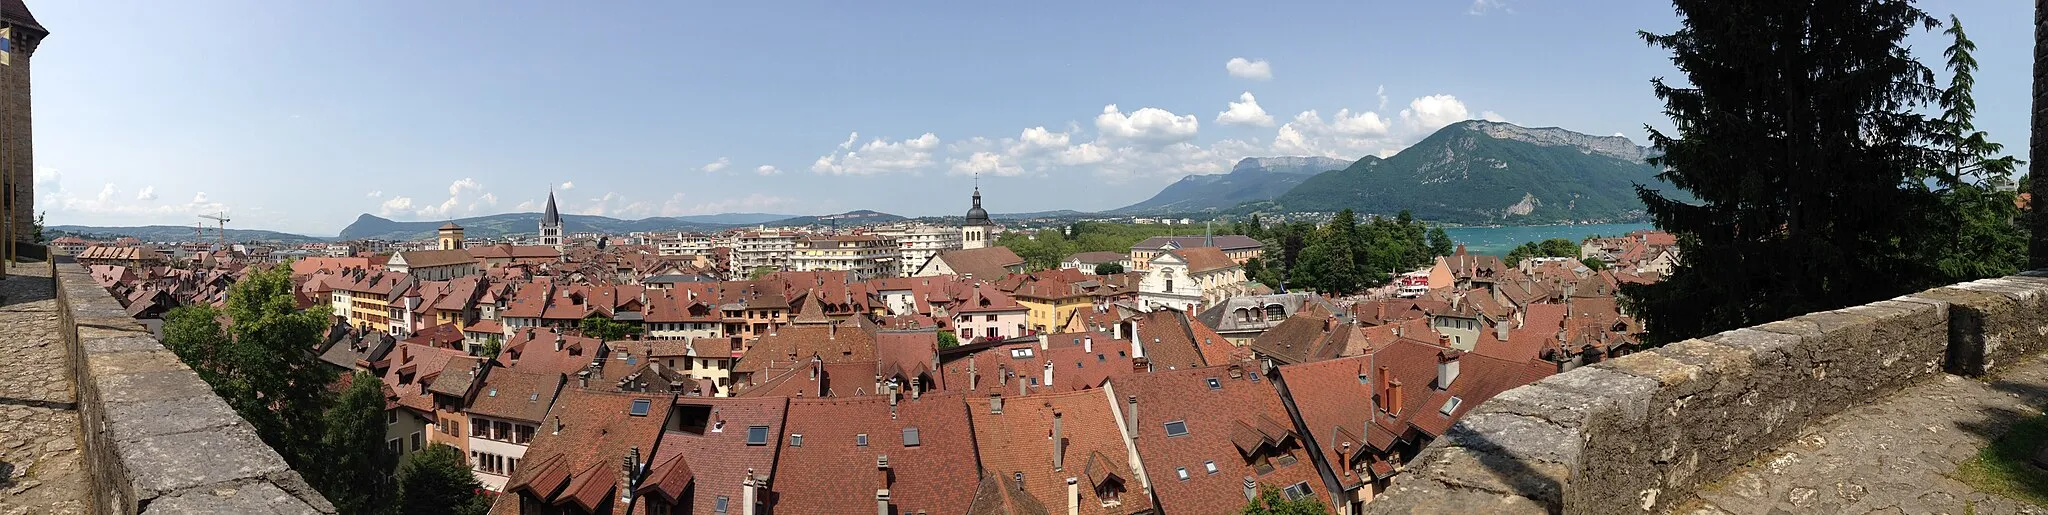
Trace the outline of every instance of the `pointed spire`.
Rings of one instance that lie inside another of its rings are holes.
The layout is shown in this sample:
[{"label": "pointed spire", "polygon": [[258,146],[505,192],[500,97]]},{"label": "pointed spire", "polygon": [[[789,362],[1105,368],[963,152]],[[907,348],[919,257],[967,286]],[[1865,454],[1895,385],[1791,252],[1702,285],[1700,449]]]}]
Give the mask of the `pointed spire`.
[{"label": "pointed spire", "polygon": [[552,185],[551,185],[545,208],[542,216],[541,223],[545,225],[550,225],[559,226],[561,222]]}]

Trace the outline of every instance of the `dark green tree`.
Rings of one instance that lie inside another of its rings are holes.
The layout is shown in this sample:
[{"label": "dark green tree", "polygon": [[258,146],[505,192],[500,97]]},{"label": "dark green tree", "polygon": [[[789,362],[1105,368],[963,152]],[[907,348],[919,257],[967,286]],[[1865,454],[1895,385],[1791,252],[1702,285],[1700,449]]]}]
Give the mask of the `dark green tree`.
[{"label": "dark green tree", "polygon": [[395,464],[395,458],[385,447],[386,413],[381,379],[367,371],[356,371],[349,386],[324,416],[324,431],[320,439],[321,459],[318,464],[320,473],[308,476],[326,498],[343,514],[371,514],[387,512],[392,505],[388,480]]},{"label": "dark green tree", "polygon": [[47,211],[37,213],[32,223],[32,232],[31,237],[33,242],[39,243],[43,243],[48,241],[45,236],[46,219]]},{"label": "dark green tree", "polygon": [[758,280],[768,275],[778,271],[776,267],[770,266],[760,266],[749,271],[747,276],[749,280]]},{"label": "dark green tree", "polygon": [[1565,257],[1575,259],[1579,258],[1580,250],[1579,244],[1566,239],[1558,238],[1552,238],[1538,242],[1527,242],[1511,250],[1504,259],[1511,266],[1516,266],[1523,260],[1528,258],[1549,257]]},{"label": "dark green tree", "polygon": [[1908,183],[1920,177],[1935,126],[1916,110],[1937,97],[1932,71],[1913,58],[1902,42],[1909,33],[1938,25],[1908,0],[1848,0],[1836,2],[1785,2],[1774,0],[1674,0],[1683,26],[1672,34],[1639,33],[1652,46],[1668,50],[1686,80],[1676,84],[1653,78],[1652,86],[1676,129],[1672,134],[1647,126],[1650,142],[1664,153],[1651,162],[1667,169],[1658,176],[1697,199],[1688,203],[1641,185],[1637,189],[1657,227],[1677,234],[1684,261],[1665,282],[1624,290],[1634,312],[1647,323],[1653,341],[1670,341],[1888,297],[1930,286],[1939,275],[1912,251],[1944,229],[1920,224],[1939,199]]},{"label": "dark green tree", "polygon": [[960,346],[960,341],[957,335],[950,331],[941,330],[937,332],[937,345],[939,349],[948,349]]},{"label": "dark green tree", "polygon": [[482,486],[471,471],[461,451],[455,447],[437,443],[408,457],[399,467],[397,478],[399,499],[397,513],[401,515],[482,515],[489,512],[491,498],[480,494]]},{"label": "dark green tree", "polygon": [[1971,91],[1977,63],[1972,54],[1975,48],[1958,19],[1953,17],[1944,33],[1952,38],[1952,44],[1943,51],[1952,77],[1938,98],[1942,113],[1934,122],[1933,152],[1937,161],[1928,172],[1929,178],[1915,183],[1930,188],[1941,197],[1941,208],[1932,211],[1928,226],[1949,228],[1942,237],[1923,240],[1925,260],[1934,263],[1940,283],[1958,282],[2017,273],[2026,263],[2027,232],[2021,222],[2012,175],[2019,162],[2015,157],[2000,155],[2004,147],[1974,127],[1975,101]]},{"label": "dark green tree", "polygon": [[1320,292],[1332,294],[1350,294],[1359,290],[1363,282],[1356,251],[1360,242],[1355,215],[1347,209],[1338,213],[1327,226],[1317,232],[1308,247],[1302,251],[1300,261],[1292,271],[1290,282],[1312,288]]},{"label": "dark green tree", "polygon": [[1260,493],[1239,511],[1240,515],[1322,515],[1332,512],[1327,506],[1314,496],[1306,496],[1290,501],[1277,489],[1262,486]]},{"label": "dark green tree", "polygon": [[580,320],[578,326],[584,336],[607,341],[621,340],[641,332],[641,328],[627,323],[616,322],[611,318],[598,314],[592,314]]},{"label": "dark green tree", "polygon": [[1426,236],[1428,249],[1432,257],[1450,256],[1455,250],[1454,243],[1442,227],[1431,227]]},{"label": "dark green tree", "polygon": [[1098,263],[1094,269],[1094,275],[1112,275],[1121,274],[1125,271],[1123,265],[1119,263]]},{"label": "dark green tree", "polygon": [[1592,270],[1597,271],[1605,270],[1611,267],[1608,264],[1596,258],[1589,257],[1579,260],[1583,265]]}]

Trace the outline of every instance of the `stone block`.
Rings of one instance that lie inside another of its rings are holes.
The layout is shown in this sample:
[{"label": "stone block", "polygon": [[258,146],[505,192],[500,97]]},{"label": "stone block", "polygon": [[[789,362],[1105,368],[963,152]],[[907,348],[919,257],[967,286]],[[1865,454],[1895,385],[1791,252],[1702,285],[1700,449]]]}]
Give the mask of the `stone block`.
[{"label": "stone block", "polygon": [[160,401],[200,396],[215,396],[214,392],[191,371],[183,369],[115,375],[96,375],[92,377],[103,403]]},{"label": "stone block", "polygon": [[189,514],[261,513],[290,514],[318,514],[322,513],[280,488],[267,482],[253,482],[248,484],[231,485],[183,491],[154,500],[141,513],[148,515]]},{"label": "stone block", "polygon": [[189,370],[176,355],[167,350],[151,350],[91,354],[87,360],[89,374],[96,377],[101,377],[139,373]]},{"label": "stone block", "polygon": [[1366,505],[1366,514],[1463,515],[1477,513],[1519,515],[1549,514],[1555,512],[1542,503],[1528,498],[1485,491],[1456,488],[1437,482],[1415,478],[1406,477],[1396,480],[1393,486],[1373,502]]},{"label": "stone block", "polygon": [[1981,376],[1991,371],[2004,360],[2048,350],[2048,287],[2030,276],[1976,281],[1926,291],[1913,296],[1949,303],[1950,346],[1946,356],[1946,367],[1949,372],[1961,375]]},{"label": "stone block", "polygon": [[111,353],[116,352],[164,350],[162,344],[154,338],[149,336],[123,336],[119,337],[84,339],[83,344],[84,351],[89,354]]},{"label": "stone block", "polygon": [[213,430],[153,436],[116,444],[118,459],[129,473],[132,490],[143,505],[165,494],[196,487],[267,478],[271,475],[290,471],[280,456],[268,447],[247,426],[237,425]]},{"label": "stone block", "polygon": [[106,403],[105,410],[109,436],[116,441],[130,441],[146,437],[214,429],[240,424],[244,421],[220,398],[210,395],[142,402],[118,402]]}]

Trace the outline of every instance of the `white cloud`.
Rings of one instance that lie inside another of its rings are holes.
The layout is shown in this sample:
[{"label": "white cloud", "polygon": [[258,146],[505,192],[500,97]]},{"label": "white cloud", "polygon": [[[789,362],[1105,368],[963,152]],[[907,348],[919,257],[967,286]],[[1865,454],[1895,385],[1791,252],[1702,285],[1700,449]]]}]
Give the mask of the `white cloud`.
[{"label": "white cloud", "polygon": [[194,199],[190,202],[193,204],[205,204],[209,203],[209,197],[204,191],[196,193]]},{"label": "white cloud", "polygon": [[1025,171],[1020,167],[1011,163],[1006,163],[1003,157],[991,152],[975,152],[967,160],[953,159],[947,160],[951,165],[949,173],[953,175],[963,175],[978,174],[1000,176],[1011,176],[1022,175]]},{"label": "white cloud", "polygon": [[839,149],[844,150],[851,149],[853,145],[858,139],[858,131],[849,132],[849,135],[845,141],[838,145]]},{"label": "white cloud", "polygon": [[393,216],[401,216],[409,214],[413,211],[413,201],[410,197],[402,196],[397,196],[387,200],[380,204],[380,216],[390,217]]},{"label": "white cloud", "polygon": [[1273,76],[1268,62],[1264,60],[1251,60],[1241,57],[1235,57],[1226,62],[1226,69],[1231,76],[1241,78],[1256,80],[1270,80]]},{"label": "white cloud", "polygon": [[1408,108],[1400,112],[1400,118],[1406,122],[1411,130],[1422,132],[1430,132],[1456,122],[1471,119],[1467,107],[1453,96],[1445,94],[1437,94],[1418,98],[1411,101]]},{"label": "white cloud", "polygon": [[98,194],[95,201],[102,203],[110,202],[117,193],[116,185],[108,182]]},{"label": "white cloud", "polygon": [[374,190],[367,193],[365,197],[372,198],[381,198],[385,193],[381,190]]},{"label": "white cloud", "polygon": [[762,165],[756,168],[756,172],[758,175],[765,176],[779,175],[781,172],[778,168],[772,165]]},{"label": "white cloud", "polygon": [[141,190],[139,191],[136,197],[136,200],[141,201],[153,201],[158,199],[158,196],[155,191],[154,186],[146,186]]},{"label": "white cloud", "polygon": [[560,190],[566,191],[574,189],[575,185],[572,181],[567,181],[562,183],[559,187]]},{"label": "white cloud", "polygon": [[1024,129],[1016,143],[1009,151],[1013,154],[1028,154],[1066,148],[1071,138],[1068,132],[1052,132],[1041,126]]},{"label": "white cloud", "polygon": [[1385,85],[1379,85],[1376,91],[1376,96],[1378,100],[1377,109],[1382,111],[1386,109],[1388,102],[1388,98],[1385,92]]},{"label": "white cloud", "polygon": [[1274,125],[1274,119],[1259,105],[1251,92],[1247,91],[1240,96],[1240,102],[1230,102],[1226,111],[1220,112],[1216,120],[1220,125],[1239,125],[1270,126]]},{"label": "white cloud", "polygon": [[715,161],[702,166],[700,170],[707,173],[716,173],[726,169],[730,163],[729,157],[720,157]]},{"label": "white cloud", "polygon": [[535,211],[541,208],[538,202],[534,200],[524,200],[513,209],[518,212],[522,212]]},{"label": "white cloud", "polygon": [[1627,136],[1623,133],[1621,132],[1617,132],[1612,135],[1615,137],[1625,137]]},{"label": "white cloud", "polygon": [[811,166],[812,172],[830,175],[871,175],[888,173],[917,171],[934,163],[933,152],[940,144],[940,139],[932,133],[926,133],[917,138],[893,142],[879,137],[855,149],[839,151],[821,157]]},{"label": "white cloud", "polygon": [[1116,104],[1108,104],[1096,118],[1096,126],[1103,138],[1129,141],[1141,144],[1160,146],[1184,142],[1194,138],[1199,128],[1199,122],[1194,115],[1177,115],[1163,109],[1148,107],[1139,109],[1127,115],[1120,111]]},{"label": "white cloud", "polygon": [[1468,9],[1467,13],[1471,15],[1484,15],[1490,12],[1496,11],[1508,14],[1513,14],[1515,10],[1505,5],[1504,0],[1474,0]]},{"label": "white cloud", "polygon": [[1084,143],[1063,150],[1058,157],[1058,162],[1067,165],[1087,165],[1100,163],[1109,159],[1109,151],[1105,146],[1094,143]]},{"label": "white cloud", "polygon": [[1355,113],[1347,109],[1340,109],[1331,120],[1325,121],[1316,110],[1303,111],[1277,131],[1273,146],[1276,152],[1289,155],[1314,155],[1352,159],[1371,152],[1383,144],[1390,131],[1388,121],[1372,111]]},{"label": "white cloud", "polygon": [[1483,111],[1479,114],[1481,119],[1493,122],[1505,122],[1509,121],[1497,113],[1492,111]]},{"label": "white cloud", "polygon": [[481,190],[481,185],[475,179],[466,177],[455,181],[449,186],[448,191],[450,196],[456,196],[461,194],[465,191],[477,191]]}]

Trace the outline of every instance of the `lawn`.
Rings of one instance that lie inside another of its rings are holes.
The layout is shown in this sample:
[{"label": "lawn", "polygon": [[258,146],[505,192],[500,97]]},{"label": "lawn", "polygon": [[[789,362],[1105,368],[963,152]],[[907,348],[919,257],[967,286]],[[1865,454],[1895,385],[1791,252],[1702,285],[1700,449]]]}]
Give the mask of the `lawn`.
[{"label": "lawn", "polygon": [[1979,490],[2048,508],[2048,471],[2030,462],[2032,456],[2043,449],[2043,445],[2048,443],[2048,414],[2022,420],[2014,425],[2009,432],[1981,450],[1977,456],[1958,465],[1955,478]]}]

